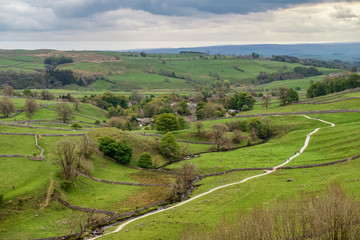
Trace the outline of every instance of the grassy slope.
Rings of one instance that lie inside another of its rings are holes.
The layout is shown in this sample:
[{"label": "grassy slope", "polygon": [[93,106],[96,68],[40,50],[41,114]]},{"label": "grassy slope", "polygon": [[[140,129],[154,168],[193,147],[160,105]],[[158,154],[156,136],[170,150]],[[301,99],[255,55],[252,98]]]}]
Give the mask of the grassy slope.
[{"label": "grassy slope", "polygon": [[[139,220],[126,226],[124,230],[116,234],[112,234],[104,237],[103,239],[120,239],[124,238],[129,239],[177,239],[180,232],[186,228],[189,224],[213,226],[224,216],[231,215],[241,210],[248,210],[257,206],[262,205],[266,206],[275,200],[281,200],[281,198],[298,197],[305,192],[306,194],[323,190],[332,182],[337,181],[344,187],[347,192],[351,192],[360,198],[360,183],[357,170],[360,166],[360,160],[339,165],[332,166],[321,168],[312,168],[305,171],[301,170],[278,171],[273,174],[260,178],[251,180],[245,183],[219,190],[180,207]],[[233,173],[233,180],[240,180],[245,178],[244,173]],[[211,181],[218,182],[223,180],[219,178],[205,179],[198,184],[200,184]],[[202,192],[202,185],[192,195]],[[295,180],[292,182],[286,182],[289,178]]]}]

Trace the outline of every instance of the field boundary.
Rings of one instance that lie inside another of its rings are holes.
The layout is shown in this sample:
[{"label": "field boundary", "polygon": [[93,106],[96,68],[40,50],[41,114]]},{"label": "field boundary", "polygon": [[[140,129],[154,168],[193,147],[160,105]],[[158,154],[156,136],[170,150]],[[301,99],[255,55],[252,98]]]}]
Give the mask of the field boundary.
[{"label": "field boundary", "polygon": [[159,184],[143,183],[139,183],[121,182],[113,181],[100,179],[86,174],[82,172],[80,174],[85,177],[93,180],[99,182],[111,184],[123,185],[138,186],[171,186],[171,184]]},{"label": "field boundary", "polygon": [[[280,170],[290,170],[295,169],[310,168],[319,167],[328,166],[340,163],[342,163],[354,160],[360,158],[360,155],[357,155],[350,158],[343,159],[335,161],[324,163],[308,165],[292,166],[284,167],[280,167],[276,169]],[[241,171],[247,171],[266,170],[270,170],[274,169],[269,167],[265,167],[263,168],[247,168],[231,169],[223,172],[215,173],[211,173],[199,176],[201,180],[202,179],[208,177],[214,176],[218,176],[234,172]]]}]

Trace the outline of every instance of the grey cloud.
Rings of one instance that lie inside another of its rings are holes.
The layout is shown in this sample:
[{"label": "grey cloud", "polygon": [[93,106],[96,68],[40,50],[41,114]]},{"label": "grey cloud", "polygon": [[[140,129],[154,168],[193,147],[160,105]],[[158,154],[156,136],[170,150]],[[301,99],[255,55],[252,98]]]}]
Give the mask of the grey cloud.
[{"label": "grey cloud", "polygon": [[337,12],[332,14],[335,18],[344,19],[356,18],[359,17],[359,16],[355,14],[352,10],[353,9],[343,7],[341,6],[334,6],[334,8],[336,11]]}]

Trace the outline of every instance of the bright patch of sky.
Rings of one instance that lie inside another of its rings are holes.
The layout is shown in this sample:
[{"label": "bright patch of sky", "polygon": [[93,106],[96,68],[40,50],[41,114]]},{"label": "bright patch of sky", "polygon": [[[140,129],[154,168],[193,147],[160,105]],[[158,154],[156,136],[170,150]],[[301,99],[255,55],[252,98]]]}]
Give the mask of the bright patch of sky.
[{"label": "bright patch of sky", "polygon": [[185,47],[211,45],[273,43],[303,43],[326,42],[360,42],[360,1],[352,1],[294,0],[290,1],[278,0],[221,0],[125,0],[121,1],[111,0],[1,0],[0,17],[0,48],[16,48],[33,49],[37,48],[74,49],[116,50],[138,48],[177,47]]}]

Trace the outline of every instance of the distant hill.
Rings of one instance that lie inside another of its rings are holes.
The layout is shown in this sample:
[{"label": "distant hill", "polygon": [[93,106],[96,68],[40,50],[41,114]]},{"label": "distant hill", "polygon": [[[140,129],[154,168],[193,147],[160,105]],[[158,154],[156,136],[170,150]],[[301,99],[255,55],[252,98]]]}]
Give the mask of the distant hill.
[{"label": "distant hill", "polygon": [[292,44],[288,45],[278,44],[269,44],[247,45],[234,45],[212,46],[203,47],[183,48],[169,48],[149,49],[143,50],[148,53],[172,53],[177,54],[184,51],[191,52],[201,52],[213,55],[219,53],[225,55],[246,55],[254,52],[267,57],[274,55],[287,55],[302,58],[312,58],[324,60],[339,60],[351,62],[360,62],[360,42],[356,43],[337,43],[315,44]]}]

